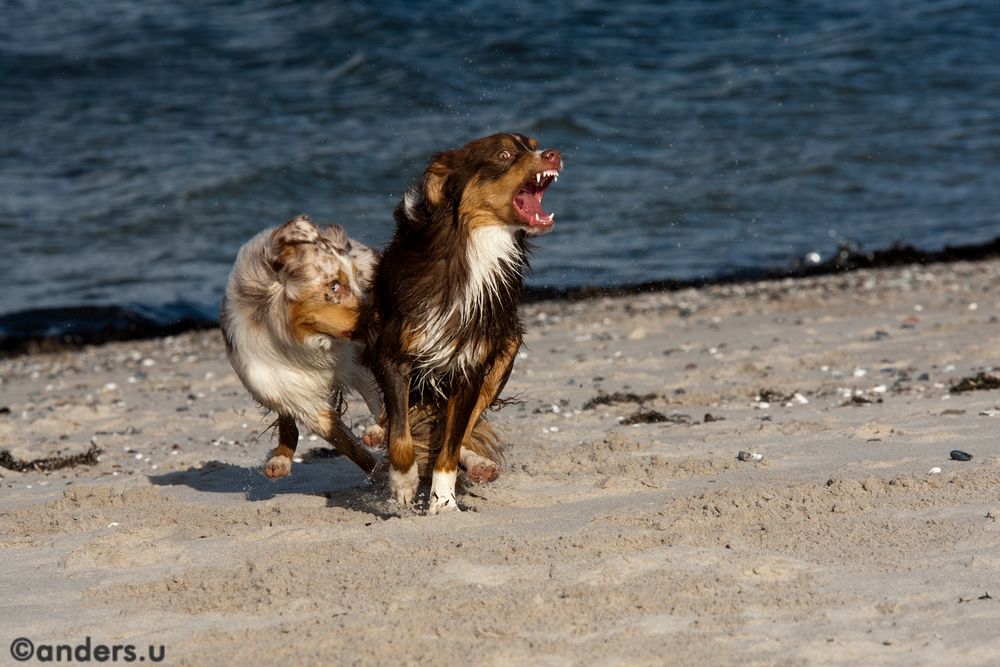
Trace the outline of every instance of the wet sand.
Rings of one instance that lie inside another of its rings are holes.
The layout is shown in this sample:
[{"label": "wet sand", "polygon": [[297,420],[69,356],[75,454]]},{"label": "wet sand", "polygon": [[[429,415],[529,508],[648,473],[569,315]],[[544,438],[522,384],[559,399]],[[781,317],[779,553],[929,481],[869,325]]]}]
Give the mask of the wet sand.
[{"label": "wet sand", "polygon": [[[1000,363],[1000,260],[860,271],[839,275],[525,306],[528,337],[505,395],[517,400],[491,417],[509,444],[502,479],[461,495],[465,513],[432,517],[387,502],[384,481],[370,479],[305,435],[291,478],[272,483],[258,470],[271,444],[269,424],[230,371],[217,330],[0,360],[0,444],[17,460],[85,453],[93,442],[102,450],[99,463],[43,472],[0,469],[0,617],[5,618],[3,644],[23,635],[38,644],[95,642],[163,645],[167,664],[522,664],[988,665],[1000,654],[1000,389],[988,389]],[[347,414],[359,431],[368,421],[356,399]],[[956,448],[974,455],[967,463],[948,458]]]}]

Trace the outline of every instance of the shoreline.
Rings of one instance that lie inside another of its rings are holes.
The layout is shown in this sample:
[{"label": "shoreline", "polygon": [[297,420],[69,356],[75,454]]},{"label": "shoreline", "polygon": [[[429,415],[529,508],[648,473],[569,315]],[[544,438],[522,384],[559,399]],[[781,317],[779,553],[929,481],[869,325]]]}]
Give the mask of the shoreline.
[{"label": "shoreline", "polygon": [[[1000,511],[1000,390],[969,378],[997,376],[1000,368],[1000,260],[897,267],[575,301],[544,301],[523,306],[527,336],[504,397],[517,400],[491,416],[507,443],[505,473],[493,484],[469,489],[458,499],[467,512],[433,517],[389,503],[383,482],[365,476],[304,433],[291,477],[271,483],[258,470],[271,444],[267,424],[228,366],[217,330],[0,359],[0,446],[19,460],[84,453],[95,443],[103,451],[97,463],[44,472],[0,470],[0,614],[9,619],[9,635],[70,644],[77,638],[162,644],[172,664],[279,662],[437,663],[442,640],[483,664],[661,664],[666,655],[682,655],[684,664],[836,665],[991,664],[998,652]],[[368,418],[359,400],[348,401],[348,423],[359,430]],[[952,449],[970,453],[969,462],[950,459]],[[740,451],[762,455],[743,462]]]},{"label": "shoreline", "polygon": [[[55,307],[0,314],[0,358],[46,351],[66,350],[117,341],[142,340],[218,327],[217,305],[172,303],[158,306],[103,305]],[[629,296],[653,292],[673,292],[687,289],[835,275],[859,270],[986,260],[1000,257],[1000,236],[984,243],[945,247],[939,250],[923,250],[899,242],[886,249],[864,251],[842,244],[831,258],[817,263],[800,262],[785,269],[773,268],[748,269],[706,278],[657,280],[616,286],[526,287],[523,303],[560,300],[575,301],[599,298]]]}]

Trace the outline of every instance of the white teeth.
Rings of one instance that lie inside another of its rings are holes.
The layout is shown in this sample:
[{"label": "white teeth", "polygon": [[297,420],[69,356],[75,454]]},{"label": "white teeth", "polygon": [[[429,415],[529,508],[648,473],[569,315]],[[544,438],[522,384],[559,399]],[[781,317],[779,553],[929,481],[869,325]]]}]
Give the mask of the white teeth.
[{"label": "white teeth", "polygon": [[540,218],[538,213],[534,214],[534,220],[536,221],[540,221]]},{"label": "white teeth", "polygon": [[535,174],[536,184],[540,185],[543,179],[547,178],[551,178],[555,181],[557,181],[559,172],[558,170],[545,170]]}]

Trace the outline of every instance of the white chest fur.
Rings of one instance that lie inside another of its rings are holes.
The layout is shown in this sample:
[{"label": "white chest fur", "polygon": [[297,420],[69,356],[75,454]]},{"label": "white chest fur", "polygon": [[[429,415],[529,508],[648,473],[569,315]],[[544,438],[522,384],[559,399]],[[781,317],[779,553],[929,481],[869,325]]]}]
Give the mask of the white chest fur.
[{"label": "white chest fur", "polygon": [[471,234],[467,254],[470,277],[465,298],[465,305],[471,317],[481,310],[484,301],[496,295],[501,285],[520,270],[518,259],[519,252],[515,240],[515,228],[504,226],[490,225],[474,229]]},{"label": "white chest fur", "polygon": [[438,380],[459,374],[465,376],[483,355],[479,341],[463,341],[459,337],[467,324],[482,316],[484,307],[491,300],[498,297],[505,283],[514,278],[520,270],[520,252],[515,239],[516,228],[490,225],[475,228],[470,234],[466,258],[469,274],[461,299],[456,302],[430,309],[417,327],[414,373],[417,384],[436,388]]}]

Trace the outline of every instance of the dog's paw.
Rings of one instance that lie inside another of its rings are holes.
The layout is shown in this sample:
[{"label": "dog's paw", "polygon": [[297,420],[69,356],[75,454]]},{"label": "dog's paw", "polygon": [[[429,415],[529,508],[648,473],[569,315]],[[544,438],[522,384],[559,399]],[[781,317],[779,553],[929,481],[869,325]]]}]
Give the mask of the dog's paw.
[{"label": "dog's paw", "polygon": [[457,474],[457,470],[446,472],[435,470],[433,473],[428,514],[433,515],[445,512],[460,511],[457,501],[455,490]]},{"label": "dog's paw", "polygon": [[483,484],[491,482],[497,479],[500,474],[500,466],[495,462],[470,450],[463,447],[460,456],[460,461],[462,466],[466,472],[466,481],[473,484]]},{"label": "dog's paw", "polygon": [[384,449],[386,441],[385,431],[379,424],[373,424],[366,428],[362,436],[362,441],[365,446],[371,449]]},{"label": "dog's paw", "polygon": [[273,480],[282,478],[289,475],[291,471],[292,462],[290,458],[286,456],[281,455],[277,456],[273,456],[264,464],[264,475]]},{"label": "dog's paw", "polygon": [[416,464],[413,464],[408,471],[404,472],[391,468],[389,473],[390,481],[390,488],[393,499],[398,503],[403,504],[408,504],[412,503],[415,497],[419,483],[418,473]]},{"label": "dog's paw", "polygon": [[440,513],[451,512],[460,512],[461,510],[458,505],[455,495],[453,494],[440,498],[432,494],[431,500],[428,509],[428,515],[436,515]]},{"label": "dog's paw", "polygon": [[494,462],[487,460],[483,460],[472,465],[466,469],[466,481],[473,484],[485,484],[496,480],[500,474],[500,466]]}]

